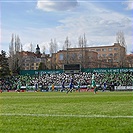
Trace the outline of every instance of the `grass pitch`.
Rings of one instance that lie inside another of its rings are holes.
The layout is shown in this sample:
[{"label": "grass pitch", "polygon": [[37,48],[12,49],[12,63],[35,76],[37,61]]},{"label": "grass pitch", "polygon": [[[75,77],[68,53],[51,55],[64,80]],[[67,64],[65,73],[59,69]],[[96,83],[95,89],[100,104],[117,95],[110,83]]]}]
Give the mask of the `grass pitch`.
[{"label": "grass pitch", "polygon": [[5,92],[0,94],[0,133],[133,133],[133,92],[100,92],[94,95],[93,92],[75,92],[67,94],[63,92],[64,93],[56,92],[24,92],[20,93],[10,92]]}]

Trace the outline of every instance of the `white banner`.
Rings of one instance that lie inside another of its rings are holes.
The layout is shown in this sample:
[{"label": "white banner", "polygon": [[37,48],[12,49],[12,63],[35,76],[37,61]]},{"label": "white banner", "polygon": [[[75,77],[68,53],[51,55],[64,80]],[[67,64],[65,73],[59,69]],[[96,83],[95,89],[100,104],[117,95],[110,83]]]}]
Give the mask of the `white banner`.
[{"label": "white banner", "polygon": [[133,86],[115,86],[115,90],[133,90]]}]

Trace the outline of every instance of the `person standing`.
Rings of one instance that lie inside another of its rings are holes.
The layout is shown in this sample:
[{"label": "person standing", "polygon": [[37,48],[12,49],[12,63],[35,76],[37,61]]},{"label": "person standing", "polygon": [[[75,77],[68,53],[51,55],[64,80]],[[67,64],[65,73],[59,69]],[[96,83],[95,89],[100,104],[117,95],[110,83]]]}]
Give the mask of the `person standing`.
[{"label": "person standing", "polygon": [[35,85],[35,92],[39,91],[38,90],[38,84],[36,80]]},{"label": "person standing", "polygon": [[63,92],[65,89],[65,80],[63,80],[62,83],[62,87],[60,91],[61,92]]},{"label": "person standing", "polygon": [[79,79],[78,84],[78,92],[80,92],[80,86],[81,84]]},{"label": "person standing", "polygon": [[69,85],[69,89],[67,91],[67,95],[68,93],[68,92],[72,92],[72,91],[74,87],[74,83],[72,82],[74,82],[73,77],[70,81]]},{"label": "person standing", "polygon": [[106,80],[103,84],[103,88],[102,92],[104,92],[106,89],[107,87]]},{"label": "person standing", "polygon": [[17,86],[16,92],[18,92],[19,93],[21,89],[21,81],[19,80],[18,79]]},{"label": "person standing", "polygon": [[93,73],[92,76],[92,80],[91,85],[94,90],[94,94],[96,94],[97,90],[95,79],[95,73]]},{"label": "person standing", "polygon": [[53,82],[52,87],[52,91],[54,91],[55,87]]}]

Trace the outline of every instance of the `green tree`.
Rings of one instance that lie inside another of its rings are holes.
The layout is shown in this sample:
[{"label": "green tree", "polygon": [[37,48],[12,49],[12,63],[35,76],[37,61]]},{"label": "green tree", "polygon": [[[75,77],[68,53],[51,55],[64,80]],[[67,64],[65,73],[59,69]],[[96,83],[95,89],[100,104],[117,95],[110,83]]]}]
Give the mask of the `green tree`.
[{"label": "green tree", "polygon": [[39,65],[38,70],[42,70],[43,69],[43,65],[42,61]]},{"label": "green tree", "polygon": [[0,56],[0,77],[2,77],[10,75],[9,65],[8,60],[8,58],[6,56],[6,52],[2,50]]}]

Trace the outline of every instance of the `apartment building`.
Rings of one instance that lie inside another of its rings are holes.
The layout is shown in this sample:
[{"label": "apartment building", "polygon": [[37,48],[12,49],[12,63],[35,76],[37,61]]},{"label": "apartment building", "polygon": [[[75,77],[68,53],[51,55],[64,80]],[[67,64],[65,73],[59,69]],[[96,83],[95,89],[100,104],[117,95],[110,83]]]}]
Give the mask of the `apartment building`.
[{"label": "apartment building", "polygon": [[133,54],[129,54],[127,55],[126,56],[126,60],[128,64],[128,67],[133,67]]},{"label": "apartment building", "polygon": [[[85,47],[87,48],[69,48],[66,50],[61,50],[56,53],[52,53],[52,55],[47,55],[44,53],[42,54],[41,55],[39,46],[37,44],[36,52],[24,52],[26,51],[21,52],[22,56],[22,69],[25,70],[37,70],[39,67],[40,63],[43,63],[44,65],[43,69],[62,69],[64,64],[81,64],[81,67],[84,68],[98,68],[117,67],[127,67],[129,62],[130,61],[126,61],[132,56],[126,56],[126,49],[118,43],[114,43],[113,45],[107,46]],[[129,65],[132,67],[132,64]]]},{"label": "apartment building", "polygon": [[56,53],[56,64],[58,64],[58,67],[56,68],[60,68],[62,69],[64,64],[81,64],[81,67],[84,68],[97,68],[98,55],[97,52],[85,50],[86,49],[76,48],[70,48],[67,50],[61,50]]},{"label": "apartment building", "polygon": [[21,53],[20,51],[22,66],[21,64],[21,69],[24,70],[37,70],[41,61],[41,58],[38,58],[36,54],[33,52],[26,51],[22,51]]},{"label": "apartment building", "polygon": [[109,46],[103,46],[91,47],[87,47],[88,50],[97,52],[98,54],[98,58],[100,61],[107,62],[113,66],[111,67],[123,67],[125,64],[126,51],[125,47],[122,46],[118,43],[114,43],[113,45]]},{"label": "apartment building", "polygon": [[26,51],[22,51],[21,53],[20,51],[21,59],[21,65],[22,63],[21,68],[23,70],[38,70],[41,62],[42,66],[40,67],[43,69],[51,69],[50,65],[51,59],[50,55],[48,54],[43,53],[41,54],[42,53],[38,54],[33,52]]},{"label": "apartment building", "polygon": [[57,65],[58,64],[61,68],[62,64],[67,64],[80,63],[83,69],[84,68],[99,68],[104,67],[102,68],[109,67],[122,67],[126,66],[126,62],[125,59],[126,55],[126,51],[125,47],[122,46],[118,43],[114,43],[113,45],[109,46],[98,46],[94,47],[78,48],[68,48],[68,50],[62,50],[58,52],[57,51],[56,57],[56,61],[54,58],[54,62],[55,60]]}]

